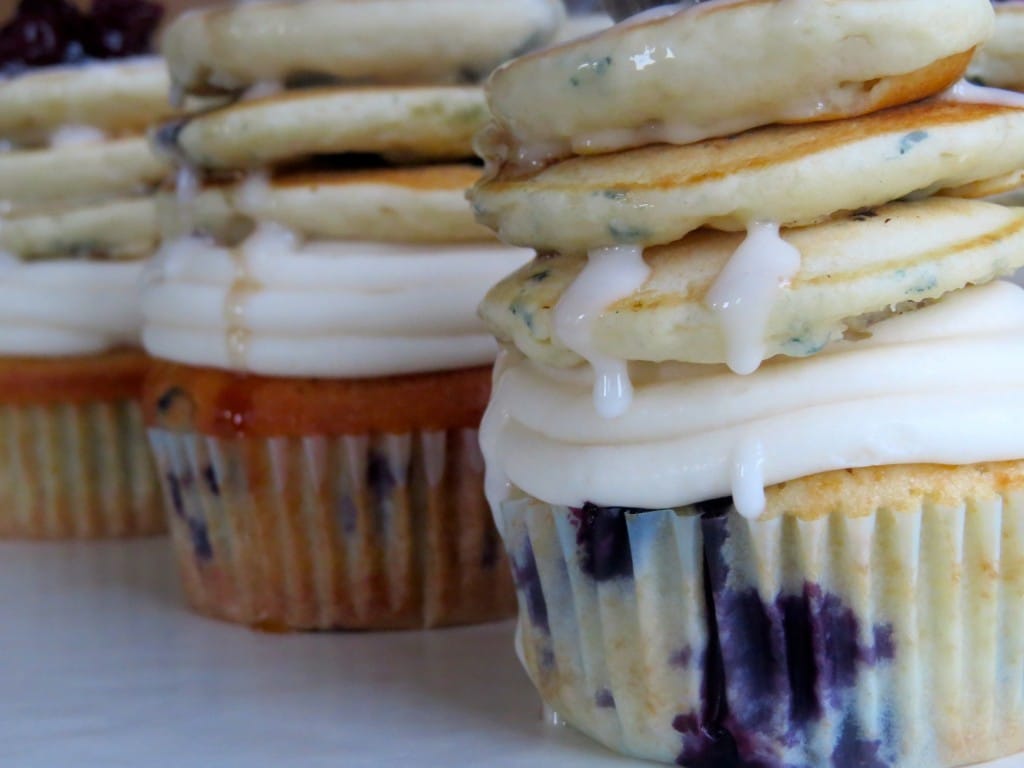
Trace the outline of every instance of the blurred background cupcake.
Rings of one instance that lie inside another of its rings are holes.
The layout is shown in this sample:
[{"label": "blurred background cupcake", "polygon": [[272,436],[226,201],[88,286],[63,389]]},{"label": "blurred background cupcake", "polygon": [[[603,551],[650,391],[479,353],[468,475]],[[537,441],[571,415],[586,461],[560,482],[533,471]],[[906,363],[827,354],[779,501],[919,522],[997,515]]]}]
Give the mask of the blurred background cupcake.
[{"label": "blurred background cupcake", "polygon": [[168,173],[169,165],[150,151],[144,134],[150,124],[170,113],[164,94],[169,80],[164,65],[149,52],[163,9],[145,2],[102,0],[80,8],[55,0],[26,0],[17,8],[6,5],[0,35],[0,289],[0,417],[3,439],[0,463],[0,536],[43,538],[124,536],[157,533],[164,528],[158,488],[146,446],[138,402],[146,361],[140,347],[141,315],[137,291],[143,263],[157,244],[157,218],[152,193]]},{"label": "blurred background cupcake", "polygon": [[480,82],[497,63],[551,40],[564,17],[560,4],[543,0],[493,6],[469,0],[352,2],[345,0],[238,5],[184,16],[169,28],[163,40],[177,95],[228,97],[230,105],[167,123],[153,136],[156,150],[179,167],[176,197],[163,210],[168,238],[147,277],[144,300],[146,349],[158,361],[148,379],[145,406],[184,581],[191,604],[200,612],[251,625],[306,629],[418,628],[493,620],[509,615],[515,603],[508,570],[483,494],[483,467],[475,435],[488,396],[495,346],[476,318],[475,306],[490,284],[531,255],[502,245],[474,221],[463,194],[480,174],[472,160],[472,136],[488,117]]}]

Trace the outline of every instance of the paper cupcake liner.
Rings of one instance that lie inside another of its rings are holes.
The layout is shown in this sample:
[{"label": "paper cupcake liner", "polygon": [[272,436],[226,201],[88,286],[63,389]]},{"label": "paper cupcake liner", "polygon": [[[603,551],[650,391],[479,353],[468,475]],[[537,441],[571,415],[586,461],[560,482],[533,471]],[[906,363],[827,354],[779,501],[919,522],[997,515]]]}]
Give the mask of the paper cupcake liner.
[{"label": "paper cupcake liner", "polygon": [[149,433],[170,510],[170,525],[188,598],[197,611],[231,621],[272,629],[405,629],[487,622],[515,615],[515,599],[508,566],[483,495],[483,466],[474,431],[465,429],[392,435],[286,438],[241,437],[229,439],[152,428]]},{"label": "paper cupcake liner", "polygon": [[925,503],[911,511],[880,510],[859,519],[829,514],[811,522],[789,517],[748,522],[727,503],[637,514],[611,509],[572,510],[530,500],[509,502],[502,510],[504,534],[516,579],[520,605],[519,650],[526,669],[547,704],[566,721],[616,751],[691,768],[738,766],[749,768],[940,768],[984,761],[1024,750],[1024,494],[1010,493],[992,498],[969,498],[954,507]]},{"label": "paper cupcake liner", "polygon": [[150,535],[164,532],[165,523],[159,488],[148,450],[140,409],[136,401],[123,401],[26,405],[0,405],[0,538],[64,539],[73,538],[108,538]]}]

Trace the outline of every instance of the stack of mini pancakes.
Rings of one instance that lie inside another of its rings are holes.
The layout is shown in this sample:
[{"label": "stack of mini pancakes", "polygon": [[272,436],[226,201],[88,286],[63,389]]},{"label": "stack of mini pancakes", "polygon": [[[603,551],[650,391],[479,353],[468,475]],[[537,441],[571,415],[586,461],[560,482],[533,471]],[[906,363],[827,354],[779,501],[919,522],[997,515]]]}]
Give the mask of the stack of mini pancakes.
[{"label": "stack of mini pancakes", "polygon": [[155,133],[156,147],[179,165],[177,198],[164,214],[169,237],[147,280],[144,299],[146,349],[160,361],[151,375],[146,404],[187,590],[195,608],[239,622],[298,628],[416,627],[489,620],[507,615],[515,600],[483,497],[476,436],[496,349],[474,311],[487,286],[529,258],[524,251],[504,246],[473,220],[464,192],[480,175],[473,161],[472,138],[488,117],[480,80],[502,61],[551,40],[564,16],[559,1],[537,0],[497,6],[470,0],[309,0],[243,4],[184,15],[165,33],[164,48],[178,95],[227,95],[234,103],[172,122]]},{"label": "stack of mini pancakes", "polygon": [[3,450],[0,461],[0,535],[47,537],[124,535],[156,532],[162,528],[159,494],[149,463],[137,401],[146,359],[139,348],[141,317],[137,288],[143,260],[153,253],[158,239],[156,207],[151,194],[170,167],[151,152],[144,134],[149,124],[168,115],[166,68],[155,57],[30,70],[0,81],[0,374]]},{"label": "stack of mini pancakes", "polygon": [[996,16],[996,24],[994,33],[991,38],[978,52],[970,67],[968,75],[973,82],[984,85],[1020,91],[1024,91],[1024,3],[1020,0],[993,0]]},{"label": "stack of mini pancakes", "polygon": [[1024,289],[998,279],[1024,266],[1024,211],[976,199],[1019,186],[1024,165],[1024,98],[960,82],[974,52],[993,32],[993,11],[987,0],[780,2],[713,0],[688,9],[667,8],[632,19],[599,36],[523,57],[496,71],[488,86],[494,122],[482,139],[490,174],[470,193],[478,218],[510,243],[538,248],[539,257],[492,289],[481,310],[507,348],[481,432],[491,497],[520,591],[520,655],[545,701],[569,722],[618,751],[685,766],[779,765],[928,767],[962,765],[1024,750],[1022,595],[1024,520]]}]

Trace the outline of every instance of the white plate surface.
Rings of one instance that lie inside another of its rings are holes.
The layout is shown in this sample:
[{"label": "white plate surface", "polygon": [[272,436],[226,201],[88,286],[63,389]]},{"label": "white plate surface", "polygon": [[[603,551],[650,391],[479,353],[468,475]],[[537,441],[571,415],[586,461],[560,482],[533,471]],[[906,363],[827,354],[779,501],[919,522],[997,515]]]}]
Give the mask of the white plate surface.
[{"label": "white plate surface", "polygon": [[[3,768],[275,768],[505,768],[636,768],[647,764],[615,757],[567,729],[544,726],[536,698],[513,654],[510,623],[466,630],[378,635],[266,635],[188,615],[183,609],[165,541],[152,540],[132,543],[39,545],[1,544],[0,551],[0,763]],[[1024,758],[993,763],[993,768],[1024,768]]]}]

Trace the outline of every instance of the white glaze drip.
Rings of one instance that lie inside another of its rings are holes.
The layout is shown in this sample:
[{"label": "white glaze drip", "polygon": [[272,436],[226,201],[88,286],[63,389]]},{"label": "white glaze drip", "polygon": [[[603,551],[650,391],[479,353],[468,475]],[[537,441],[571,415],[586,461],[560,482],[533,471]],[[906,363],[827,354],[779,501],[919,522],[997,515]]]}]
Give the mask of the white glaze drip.
[{"label": "white glaze drip", "polygon": [[1024,108],[1024,94],[1009,90],[976,85],[965,80],[961,80],[939,95],[938,99],[968,104],[984,104],[1018,108]]},{"label": "white glaze drip", "polygon": [[190,165],[181,165],[177,171],[175,192],[176,196],[178,222],[182,233],[186,235],[192,234],[195,230],[195,213],[194,206],[199,193],[200,184],[199,175],[196,169]]},{"label": "white glaze drip", "polygon": [[636,292],[650,276],[650,268],[643,260],[643,246],[613,246],[591,250],[587,265],[559,301],[554,313],[555,331],[560,341],[587,361],[594,370],[594,404],[599,415],[606,419],[614,419],[625,413],[630,407],[633,392],[626,361],[608,356],[598,350],[594,336],[594,325],[602,312],[615,302]]},{"label": "white glaze drip", "polygon": [[736,509],[747,519],[757,519],[764,513],[766,506],[764,471],[765,460],[763,444],[757,438],[744,438],[736,447],[734,456],[731,482],[733,502]]},{"label": "white glaze drip", "polygon": [[748,225],[748,236],[731,258],[708,292],[705,301],[718,318],[725,342],[728,366],[736,373],[747,376],[757,370],[765,356],[765,338],[766,328],[774,302],[780,290],[799,270],[801,259],[800,253],[791,245],[781,238],[778,224],[773,222],[756,222]]},{"label": "white glaze drip", "polygon": [[267,208],[270,197],[270,180],[267,172],[252,172],[247,175],[240,188],[237,200],[238,207],[242,212],[254,217]]}]

